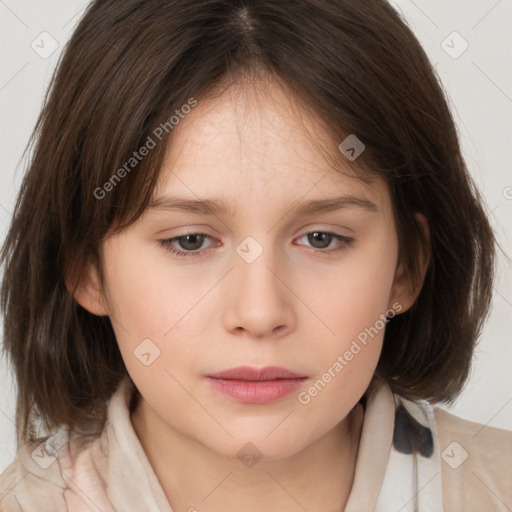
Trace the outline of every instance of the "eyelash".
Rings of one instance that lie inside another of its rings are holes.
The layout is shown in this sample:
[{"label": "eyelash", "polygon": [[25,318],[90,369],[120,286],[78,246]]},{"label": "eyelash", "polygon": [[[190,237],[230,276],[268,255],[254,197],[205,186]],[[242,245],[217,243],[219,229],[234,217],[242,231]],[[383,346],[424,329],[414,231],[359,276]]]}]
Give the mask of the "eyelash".
[{"label": "eyelash", "polygon": [[[175,241],[190,235],[201,236],[212,238],[205,233],[196,232],[194,233],[189,233],[168,239],[163,239],[159,240],[160,245],[167,251],[178,257],[191,258],[202,256],[207,250],[184,251],[180,251],[173,248],[172,243]],[[298,238],[301,238],[309,234],[316,233],[331,235],[342,243],[342,245],[334,249],[317,249],[313,248],[313,253],[330,254],[339,252],[352,246],[354,242],[354,239],[346,236],[338,235],[334,233],[326,231],[314,231],[308,232]]]}]

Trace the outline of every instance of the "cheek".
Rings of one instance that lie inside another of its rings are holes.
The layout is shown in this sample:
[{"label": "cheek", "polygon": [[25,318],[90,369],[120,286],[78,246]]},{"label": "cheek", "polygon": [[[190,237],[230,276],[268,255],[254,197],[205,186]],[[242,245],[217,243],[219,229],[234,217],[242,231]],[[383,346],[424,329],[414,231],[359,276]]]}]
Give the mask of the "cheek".
[{"label": "cheek", "polygon": [[[330,267],[328,274],[315,281],[304,282],[300,292],[304,295],[309,291],[307,302],[313,312],[321,312],[318,316],[321,321],[314,317],[309,323],[309,332],[317,331],[316,344],[303,347],[306,360],[317,360],[318,377],[323,381],[318,386],[328,383],[330,390],[321,401],[347,394],[355,398],[364,389],[371,379],[380,355],[384,333],[387,324],[386,320],[396,263],[396,248],[393,244],[386,246],[386,236],[379,239],[376,235],[369,250],[356,251],[342,260],[339,266]],[[321,288],[319,282],[325,283]]]},{"label": "cheek", "polygon": [[166,259],[153,250],[149,250],[127,240],[121,240],[105,259],[105,273],[109,288],[109,300],[111,307],[111,319],[120,351],[127,369],[137,384],[143,387],[147,384],[149,393],[158,378],[169,382],[169,375],[166,370],[174,373],[176,369],[185,369],[193,367],[194,357],[197,357],[196,334],[197,326],[200,322],[197,317],[202,305],[201,298],[209,287],[195,275],[181,271],[179,267],[168,265]]},{"label": "cheek", "polygon": [[161,339],[186,313],[196,294],[193,280],[189,281],[180,275],[179,269],[171,272],[172,268],[161,255],[147,244],[137,244],[128,240],[120,240],[111,250],[105,265],[105,271],[109,289],[109,299],[112,315],[124,337],[128,333],[133,340],[148,338]]},{"label": "cheek", "polygon": [[296,282],[301,284],[296,294],[306,298],[306,303],[321,321],[323,333],[326,337],[344,342],[357,336],[362,330],[373,325],[388,309],[395,271],[397,253],[396,248],[392,243],[386,244],[387,237],[375,235],[366,246],[347,253],[337,263],[327,266],[320,272],[312,270],[306,273],[312,277],[305,278],[298,276]]}]

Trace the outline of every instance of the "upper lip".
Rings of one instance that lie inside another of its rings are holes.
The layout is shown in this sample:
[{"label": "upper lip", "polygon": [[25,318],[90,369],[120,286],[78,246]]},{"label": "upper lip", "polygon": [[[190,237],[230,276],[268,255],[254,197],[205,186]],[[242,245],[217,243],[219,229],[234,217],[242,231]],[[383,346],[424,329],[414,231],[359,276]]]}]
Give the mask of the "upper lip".
[{"label": "upper lip", "polygon": [[220,379],[260,381],[291,378],[303,378],[307,376],[296,373],[284,368],[275,366],[269,366],[261,368],[260,369],[248,366],[241,366],[215,373],[209,374],[208,377],[216,378]]}]

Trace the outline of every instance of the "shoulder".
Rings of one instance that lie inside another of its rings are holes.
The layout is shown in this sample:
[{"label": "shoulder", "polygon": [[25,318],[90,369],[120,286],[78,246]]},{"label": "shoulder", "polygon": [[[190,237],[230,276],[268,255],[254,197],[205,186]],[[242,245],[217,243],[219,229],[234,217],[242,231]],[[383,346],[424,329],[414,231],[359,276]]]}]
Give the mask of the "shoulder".
[{"label": "shoulder", "polygon": [[95,504],[98,510],[113,512],[113,508],[105,492],[105,483],[108,478],[109,462],[108,435],[105,428],[99,435],[80,435],[74,432],[70,433],[67,426],[63,426],[52,435],[40,439],[22,447],[14,460],[0,476],[0,512],[68,512],[72,510],[89,510],[91,502]]},{"label": "shoulder", "polygon": [[33,511],[44,512],[62,512],[67,511],[64,495],[64,491],[67,486],[61,474],[59,463],[54,450],[50,444],[52,437],[46,437],[22,446],[19,450],[15,458],[0,476],[0,512],[29,512]]},{"label": "shoulder", "polygon": [[467,512],[487,510],[500,511],[510,511],[512,507],[512,432],[463,419],[439,407],[433,407],[439,438],[442,462],[442,476],[444,503],[446,512],[463,510]]}]

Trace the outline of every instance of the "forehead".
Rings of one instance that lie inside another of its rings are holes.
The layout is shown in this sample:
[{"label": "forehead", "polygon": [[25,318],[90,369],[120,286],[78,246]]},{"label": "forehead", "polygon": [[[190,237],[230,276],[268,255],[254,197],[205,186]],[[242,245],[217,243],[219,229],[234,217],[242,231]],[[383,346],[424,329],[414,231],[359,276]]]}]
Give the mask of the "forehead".
[{"label": "forehead", "polygon": [[[163,196],[171,194],[199,199],[212,197],[225,198],[222,202],[231,207],[231,213],[235,213],[233,198],[241,202],[282,202],[285,195],[288,203],[311,198],[338,196],[342,194],[365,199],[386,208],[387,188],[382,180],[376,177],[373,183],[364,183],[342,153],[318,116],[299,99],[291,94],[282,83],[270,80],[233,85],[212,96],[198,100],[198,105],[182,118],[172,133],[159,179],[153,195],[153,203]],[[335,170],[332,158],[336,160]]]}]

